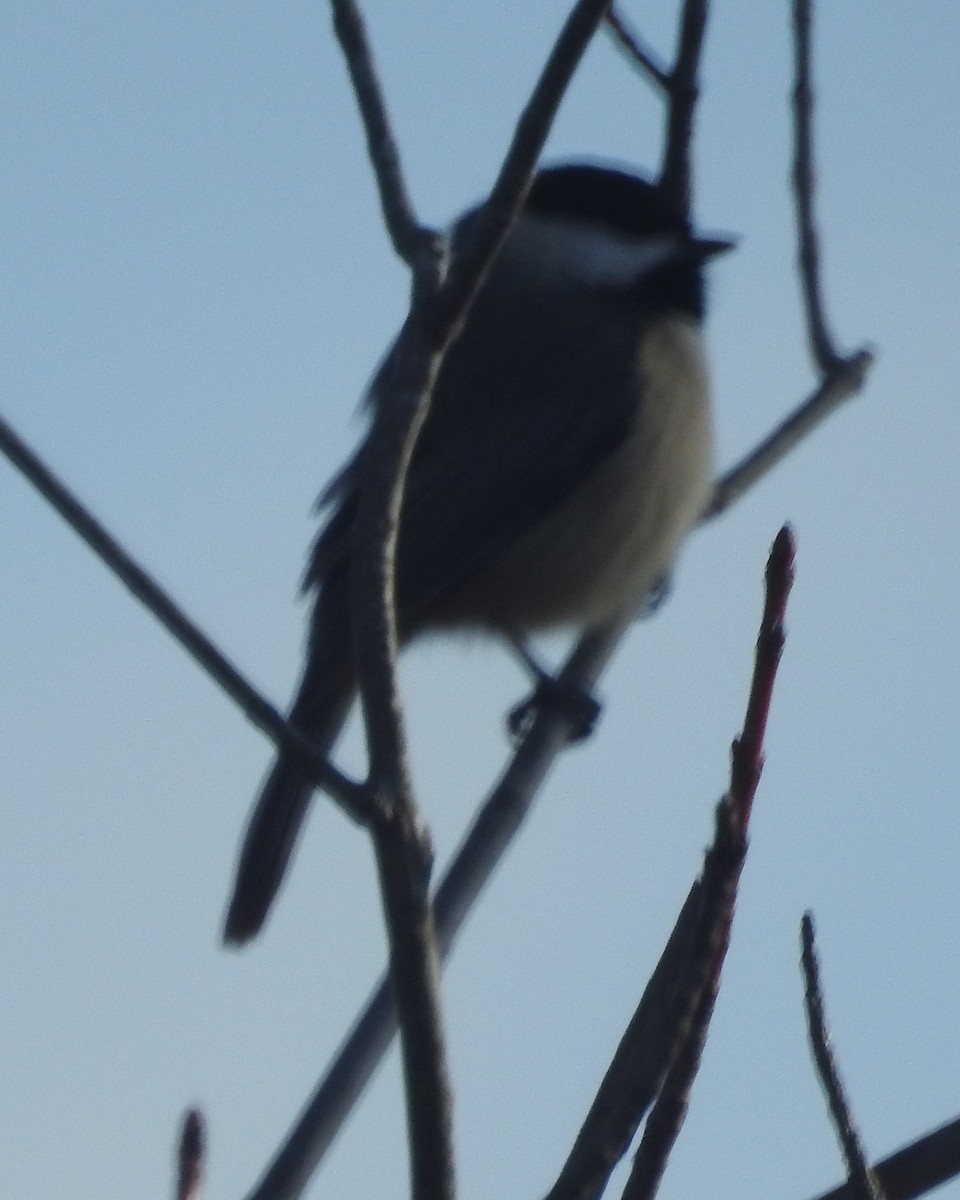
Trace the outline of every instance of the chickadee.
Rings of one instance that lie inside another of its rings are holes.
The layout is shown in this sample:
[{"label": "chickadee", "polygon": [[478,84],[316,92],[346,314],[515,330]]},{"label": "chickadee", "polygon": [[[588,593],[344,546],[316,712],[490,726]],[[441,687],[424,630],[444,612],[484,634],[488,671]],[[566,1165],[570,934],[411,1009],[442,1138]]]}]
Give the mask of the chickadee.
[{"label": "chickadee", "polygon": [[[706,503],[712,475],[712,441],[707,374],[700,332],[704,311],[703,262],[732,247],[729,241],[699,238],[658,189],[633,175],[605,167],[577,164],[540,170],[523,209],[479,292],[462,333],[449,349],[407,475],[396,550],[395,601],[400,645],[434,629],[477,628],[517,638],[554,625],[587,629],[640,605],[663,577]],[[328,754],[347,717],[357,687],[352,648],[348,569],[366,441],[321,498],[332,511],[311,553],[303,587],[315,595],[306,667],[288,719]],[[266,779],[246,830],[224,932],[227,943],[244,943],[259,931],[282,880],[314,787],[296,764],[280,756]],[[464,244],[479,210],[467,212],[452,229],[452,255]],[[370,388],[373,405],[388,362]]]}]

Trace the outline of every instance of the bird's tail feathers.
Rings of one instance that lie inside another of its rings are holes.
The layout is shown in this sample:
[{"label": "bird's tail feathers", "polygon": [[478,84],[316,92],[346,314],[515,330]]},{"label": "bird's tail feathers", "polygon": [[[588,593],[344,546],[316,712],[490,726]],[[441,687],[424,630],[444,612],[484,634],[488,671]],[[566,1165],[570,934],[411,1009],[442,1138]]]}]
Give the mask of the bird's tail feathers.
[{"label": "bird's tail feathers", "polygon": [[[298,765],[281,755],[272,768],[253,807],[239,856],[234,887],[224,924],[223,939],[226,944],[240,945],[251,939],[260,931],[282,882],[315,787]],[[328,754],[346,719],[353,696],[353,685],[341,651],[339,667],[329,674],[309,668],[289,720],[309,736],[320,754]],[[324,680],[319,697],[312,684],[318,673]]]}]

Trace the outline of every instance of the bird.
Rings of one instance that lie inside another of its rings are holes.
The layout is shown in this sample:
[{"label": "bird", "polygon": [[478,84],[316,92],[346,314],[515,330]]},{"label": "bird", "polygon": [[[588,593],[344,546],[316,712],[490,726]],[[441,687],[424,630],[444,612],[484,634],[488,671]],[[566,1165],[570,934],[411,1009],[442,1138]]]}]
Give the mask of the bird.
[{"label": "bird", "polygon": [[[578,161],[542,167],[534,176],[526,200],[475,298],[464,327],[445,355],[407,473],[395,558],[395,606],[399,648],[424,634],[459,629],[486,631],[518,642],[539,631],[562,626],[583,632],[635,609],[660,586],[709,498],[713,463],[712,418],[702,327],[705,309],[704,263],[734,246],[728,238],[699,236],[662,188],[617,163]],[[358,691],[351,636],[350,551],[369,434],[320,498],[329,515],[310,552],[302,588],[314,598],[305,664],[288,719],[324,755],[330,754]],[[297,763],[280,753],[266,777],[247,824],[223,931],[225,944],[241,945],[259,933],[283,879],[315,788]],[[449,233],[453,261],[475,228],[480,206],[463,213]],[[389,351],[368,390],[368,408],[384,402],[390,365]]]}]

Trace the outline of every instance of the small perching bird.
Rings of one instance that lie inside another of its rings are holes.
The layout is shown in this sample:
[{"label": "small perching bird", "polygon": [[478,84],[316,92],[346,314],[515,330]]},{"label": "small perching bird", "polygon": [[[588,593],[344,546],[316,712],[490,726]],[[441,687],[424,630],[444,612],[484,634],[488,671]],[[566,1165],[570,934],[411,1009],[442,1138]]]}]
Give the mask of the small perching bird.
[{"label": "small perching bird", "polygon": [[[429,631],[473,627],[519,640],[533,631],[560,626],[587,629],[640,606],[665,575],[707,500],[712,474],[712,440],[707,373],[700,332],[704,311],[703,263],[732,246],[728,240],[700,238],[658,189],[628,172],[578,163],[543,169],[473,304],[465,328],[448,351],[408,470],[396,550],[395,603],[400,646]],[[331,511],[310,558],[304,586],[315,596],[306,666],[288,719],[326,755],[343,727],[356,691],[348,567],[366,440],[321,498]],[[314,788],[297,765],[280,755],[266,778],[246,830],[224,932],[227,943],[244,943],[259,931],[282,880]],[[478,210],[467,212],[452,229],[452,255],[462,246]],[[383,368],[370,389],[375,406]]]}]

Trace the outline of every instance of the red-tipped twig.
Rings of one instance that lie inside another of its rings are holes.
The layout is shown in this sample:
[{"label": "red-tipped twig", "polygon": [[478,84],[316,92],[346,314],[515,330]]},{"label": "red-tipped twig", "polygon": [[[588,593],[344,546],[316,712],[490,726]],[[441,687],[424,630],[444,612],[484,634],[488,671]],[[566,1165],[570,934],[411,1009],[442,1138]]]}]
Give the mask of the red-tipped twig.
[{"label": "red-tipped twig", "polygon": [[704,924],[694,961],[698,964],[697,978],[703,980],[690,998],[690,1017],[656,1103],[650,1115],[624,1193],[624,1200],[648,1200],[655,1195],[670,1153],[683,1124],[719,988],[722,967],[728,949],[751,812],[763,764],[763,746],[772,693],[785,639],[783,620],[794,573],[795,543],[791,530],[785,525],[775,539],[767,565],[764,609],[758,635],[752,681],[742,732],[733,742],[730,787],[719,807],[716,840],[708,855],[704,873],[707,896]]},{"label": "red-tipped twig", "polygon": [[718,807],[715,841],[706,855],[703,872],[691,888],[663,954],[611,1062],[572,1149],[546,1200],[580,1200],[601,1195],[615,1165],[626,1153],[644,1116],[655,1101],[624,1195],[637,1200],[653,1195],[683,1121],[718,989],[746,847],[746,833],[762,762],[762,746],[771,693],[783,643],[783,618],[793,572],[793,538],[785,527],[774,542],[767,569],[765,602],[751,687],[742,733],[735,742],[729,791]]}]

